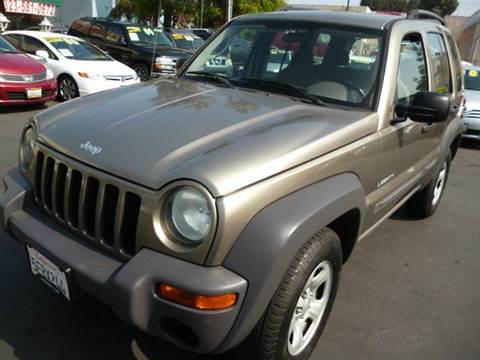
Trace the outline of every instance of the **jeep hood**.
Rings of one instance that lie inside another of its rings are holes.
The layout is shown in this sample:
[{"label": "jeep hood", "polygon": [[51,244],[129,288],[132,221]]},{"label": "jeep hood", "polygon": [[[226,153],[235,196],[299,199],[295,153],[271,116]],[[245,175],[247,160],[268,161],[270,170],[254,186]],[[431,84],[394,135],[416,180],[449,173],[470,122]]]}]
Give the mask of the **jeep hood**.
[{"label": "jeep hood", "polygon": [[222,196],[291,168],[356,140],[376,131],[377,122],[376,115],[369,112],[337,109],[306,104],[285,96],[246,90],[225,88],[201,82],[186,80],[162,80],[157,82],[137,85],[91,95],[57,106],[38,115],[37,120],[40,142],[70,157],[101,170],[155,190],[176,179],[193,179],[207,186],[215,197]]}]

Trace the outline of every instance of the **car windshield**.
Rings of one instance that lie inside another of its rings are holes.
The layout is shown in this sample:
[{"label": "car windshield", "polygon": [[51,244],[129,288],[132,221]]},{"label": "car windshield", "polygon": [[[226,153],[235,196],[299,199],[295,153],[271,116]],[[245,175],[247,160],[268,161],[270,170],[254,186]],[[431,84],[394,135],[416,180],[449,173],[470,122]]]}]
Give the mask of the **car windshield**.
[{"label": "car windshield", "polygon": [[331,28],[322,24],[290,23],[286,25],[275,22],[265,24],[234,24],[229,26],[210,43],[193,61],[181,76],[204,81],[208,77],[199,75],[206,72],[225,78],[234,86],[254,88],[274,92],[284,92],[295,87],[298,95],[300,88],[306,94],[316,97],[324,102],[352,106],[370,108],[375,95],[377,78],[381,61],[383,33],[362,28],[347,30]]},{"label": "car windshield", "polygon": [[129,39],[132,43],[140,45],[154,46],[155,42],[156,42],[158,46],[166,46],[173,47],[172,43],[168,37],[162,29],[144,26],[127,26],[127,30]]},{"label": "car windshield", "polygon": [[5,54],[18,53],[18,50],[6,40],[2,37],[0,35],[0,53]]},{"label": "car windshield", "polygon": [[79,39],[74,38],[58,37],[52,37],[44,39],[59,51],[62,55],[68,59],[76,60],[89,61],[109,61],[113,59],[89,43]]},{"label": "car windshield", "polygon": [[465,89],[468,90],[480,91],[480,68],[476,69],[466,69],[465,72]]},{"label": "car windshield", "polygon": [[172,33],[171,37],[174,41],[177,47],[182,49],[193,50],[197,49],[201,46],[202,46],[205,41],[201,38],[194,34],[176,33]]}]

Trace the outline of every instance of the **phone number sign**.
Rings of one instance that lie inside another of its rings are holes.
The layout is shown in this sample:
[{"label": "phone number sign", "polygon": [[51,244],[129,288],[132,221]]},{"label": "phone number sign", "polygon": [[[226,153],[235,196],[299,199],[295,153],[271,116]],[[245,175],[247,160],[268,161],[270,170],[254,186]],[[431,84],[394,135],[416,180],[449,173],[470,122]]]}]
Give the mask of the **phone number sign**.
[{"label": "phone number sign", "polygon": [[55,16],[56,5],[52,4],[48,4],[26,0],[3,0],[6,12],[27,14],[38,15],[49,17]]}]

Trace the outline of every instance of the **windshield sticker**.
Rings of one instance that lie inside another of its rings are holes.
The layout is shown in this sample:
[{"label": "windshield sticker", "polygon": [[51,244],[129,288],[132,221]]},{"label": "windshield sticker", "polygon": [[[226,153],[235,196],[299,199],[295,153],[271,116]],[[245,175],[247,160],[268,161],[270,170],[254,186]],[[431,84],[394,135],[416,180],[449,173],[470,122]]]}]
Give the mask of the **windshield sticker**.
[{"label": "windshield sticker", "polygon": [[470,77],[478,77],[478,71],[476,70],[470,70],[468,74]]},{"label": "windshield sticker", "polygon": [[155,34],[153,30],[149,28],[143,28],[143,32],[147,35],[152,36],[156,35]]},{"label": "windshield sticker", "polygon": [[127,27],[128,32],[131,33],[136,33],[141,32],[141,29],[138,27]]},{"label": "windshield sticker", "polygon": [[79,45],[79,42],[77,40],[69,38],[65,38],[64,41],[66,43],[70,45]]},{"label": "windshield sticker", "polygon": [[180,40],[184,39],[184,35],[182,34],[172,34],[172,38],[175,40]]},{"label": "windshield sticker", "polygon": [[134,41],[139,41],[140,39],[137,33],[129,33],[130,40],[136,42]]},{"label": "windshield sticker", "polygon": [[57,50],[64,56],[67,57],[73,57],[73,53],[68,49],[64,48],[61,48]]},{"label": "windshield sticker", "polygon": [[50,43],[54,43],[63,42],[63,39],[61,38],[46,38],[46,41]]}]

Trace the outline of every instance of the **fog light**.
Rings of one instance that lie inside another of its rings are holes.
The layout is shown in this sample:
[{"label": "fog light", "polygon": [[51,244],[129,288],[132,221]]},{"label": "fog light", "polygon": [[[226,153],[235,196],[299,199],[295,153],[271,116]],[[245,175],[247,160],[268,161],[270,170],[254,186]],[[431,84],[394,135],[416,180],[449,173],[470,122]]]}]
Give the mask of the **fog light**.
[{"label": "fog light", "polygon": [[229,294],[212,296],[198,295],[194,295],[172,286],[166,285],[158,285],[156,289],[156,294],[163,299],[192,308],[202,310],[222,310],[234,306],[236,303],[238,298],[237,294]]}]

